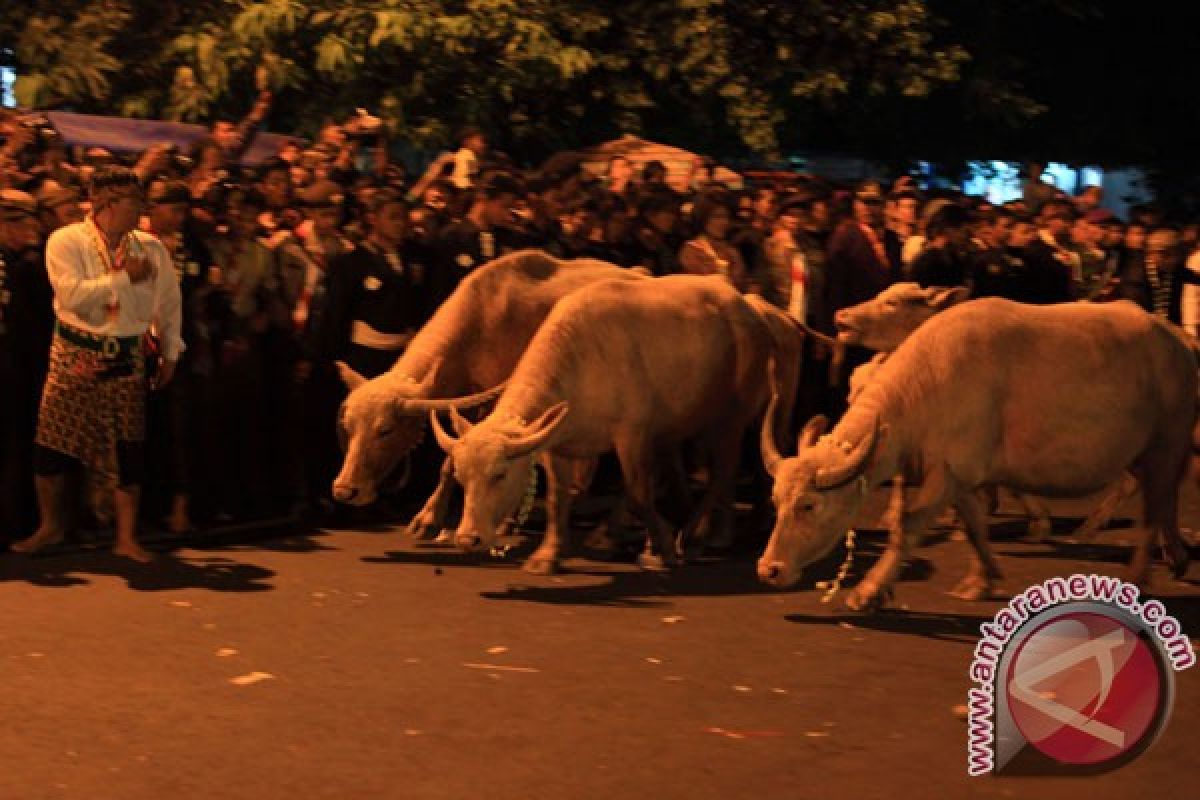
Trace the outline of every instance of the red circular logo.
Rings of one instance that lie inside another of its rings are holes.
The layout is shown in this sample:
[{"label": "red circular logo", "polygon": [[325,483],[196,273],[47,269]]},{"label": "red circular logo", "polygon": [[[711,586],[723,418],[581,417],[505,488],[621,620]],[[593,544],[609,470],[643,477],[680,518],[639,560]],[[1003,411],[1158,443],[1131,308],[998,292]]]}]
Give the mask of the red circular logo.
[{"label": "red circular logo", "polygon": [[1063,764],[1094,765],[1115,759],[1137,748],[1147,736],[1153,736],[1155,722],[1160,718],[1165,692],[1158,657],[1146,641],[1122,621],[1104,614],[1082,611],[1065,613],[1039,626],[1021,643],[1010,663],[1006,686],[1012,718],[1026,740],[1045,755]]}]

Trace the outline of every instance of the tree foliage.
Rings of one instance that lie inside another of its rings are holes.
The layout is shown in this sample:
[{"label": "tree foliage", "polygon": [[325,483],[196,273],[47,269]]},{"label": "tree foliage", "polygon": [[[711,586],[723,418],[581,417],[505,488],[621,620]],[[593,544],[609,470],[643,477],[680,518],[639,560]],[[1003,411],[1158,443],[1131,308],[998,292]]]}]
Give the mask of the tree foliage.
[{"label": "tree foliage", "polygon": [[919,98],[958,81],[969,54],[950,37],[942,36],[926,0],[575,0],[199,0],[183,3],[160,0],[36,0],[20,3],[25,12],[0,15],[0,41],[16,42],[8,57],[21,73],[18,95],[25,105],[196,121],[245,110],[259,87],[271,87],[277,99],[270,124],[279,129],[311,130],[328,117],[340,118],[361,105],[385,116],[413,142],[440,145],[462,123],[480,124],[517,154],[543,152],[622,132],[661,136],[690,146],[771,154],[803,142],[814,115],[897,98]]}]

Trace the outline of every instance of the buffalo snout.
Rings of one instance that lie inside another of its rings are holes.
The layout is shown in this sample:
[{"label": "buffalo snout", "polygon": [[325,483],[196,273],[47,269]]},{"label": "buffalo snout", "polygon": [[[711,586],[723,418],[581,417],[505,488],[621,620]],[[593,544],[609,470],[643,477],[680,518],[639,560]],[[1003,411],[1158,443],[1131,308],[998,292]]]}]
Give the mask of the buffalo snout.
[{"label": "buffalo snout", "polygon": [[781,588],[791,585],[795,580],[788,577],[786,566],[782,561],[768,560],[759,560],[757,567],[757,573],[760,580],[764,583]]}]

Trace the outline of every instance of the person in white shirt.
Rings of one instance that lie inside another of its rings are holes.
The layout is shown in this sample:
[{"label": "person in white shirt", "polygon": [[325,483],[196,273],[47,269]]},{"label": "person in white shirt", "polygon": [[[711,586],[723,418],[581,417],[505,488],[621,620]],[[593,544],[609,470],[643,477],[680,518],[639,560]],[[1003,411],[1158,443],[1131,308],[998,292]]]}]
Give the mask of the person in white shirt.
[{"label": "person in white shirt", "polygon": [[454,165],[450,180],[457,189],[464,190],[475,186],[480,167],[480,160],[486,152],[486,139],[483,133],[479,129],[471,127],[464,130],[460,138],[460,148],[454,155]]},{"label": "person in white shirt", "polygon": [[1181,323],[1185,330],[1195,339],[1200,337],[1200,245],[1190,255],[1185,263],[1186,269],[1181,289]]},{"label": "person in white shirt", "polygon": [[[135,530],[144,466],[145,410],[148,360],[154,370],[150,385],[159,389],[169,382],[184,346],[181,336],[181,302],[178,282],[167,249],[152,235],[135,230],[143,207],[143,192],[135,172],[123,167],[107,166],[97,170],[90,183],[92,212],[84,221],[59,228],[47,242],[46,267],[54,293],[54,308],[57,320],[50,358],[49,373],[39,411],[34,467],[41,526],[31,537],[11,545],[15,552],[31,553],[62,540],[65,528],[65,473],[80,464],[96,473],[113,490],[116,516],[116,553],[143,563],[152,558],[137,542]],[[158,352],[147,352],[147,333],[154,331]]]}]

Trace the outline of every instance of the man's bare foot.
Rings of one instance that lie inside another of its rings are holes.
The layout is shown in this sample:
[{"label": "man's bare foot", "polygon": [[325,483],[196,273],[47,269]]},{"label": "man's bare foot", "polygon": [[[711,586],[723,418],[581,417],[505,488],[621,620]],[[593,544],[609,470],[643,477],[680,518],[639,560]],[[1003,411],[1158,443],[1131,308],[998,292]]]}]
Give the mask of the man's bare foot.
[{"label": "man's bare foot", "polygon": [[142,564],[149,563],[154,560],[154,555],[135,542],[131,543],[119,543],[114,546],[113,553],[116,555],[125,557]]},{"label": "man's bare foot", "polygon": [[9,548],[14,552],[25,554],[33,554],[46,547],[60,543],[64,535],[59,531],[40,529],[24,540],[12,543]]},{"label": "man's bare foot", "polygon": [[194,529],[188,513],[188,498],[183,495],[176,495],[173,500],[171,512],[165,521],[172,534],[181,535],[189,532]]}]

